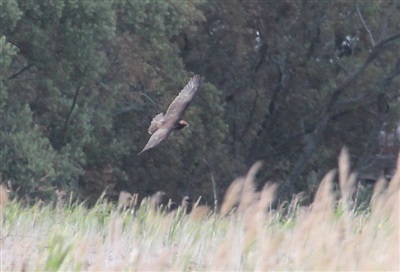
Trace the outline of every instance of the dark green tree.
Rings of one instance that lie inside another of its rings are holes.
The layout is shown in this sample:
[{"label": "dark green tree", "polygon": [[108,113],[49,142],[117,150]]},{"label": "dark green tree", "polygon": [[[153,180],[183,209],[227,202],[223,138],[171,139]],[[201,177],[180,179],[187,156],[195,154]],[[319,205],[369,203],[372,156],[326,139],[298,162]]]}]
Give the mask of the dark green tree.
[{"label": "dark green tree", "polygon": [[[229,136],[226,140],[229,144],[231,156],[251,164],[257,160],[264,160],[268,166],[264,171],[263,178],[283,181],[282,191],[288,196],[297,191],[312,192],[320,176],[335,165],[340,148],[344,145],[348,145],[360,170],[375,158],[378,134],[384,124],[398,124],[399,50],[399,1],[360,3],[355,1],[339,2],[295,1],[209,1],[201,7],[207,19],[201,34],[188,34],[190,38],[185,48],[189,48],[186,60],[188,66],[195,67],[213,83],[221,88],[226,105],[225,109],[226,121],[229,126]],[[382,113],[379,104],[383,101],[388,104],[390,110]],[[204,52],[204,57],[200,58],[198,52]]]},{"label": "dark green tree", "polygon": [[[163,1],[109,0],[89,1],[67,0],[45,1],[4,0],[0,2],[1,134],[0,148],[2,181],[10,180],[14,190],[23,195],[47,197],[57,188],[73,190],[83,197],[96,199],[105,189],[109,197],[116,197],[121,189],[146,195],[162,189],[176,199],[186,194],[195,198],[201,194],[209,204],[216,194],[220,197],[232,179],[258,160],[266,162],[258,181],[274,180],[282,183],[280,197],[285,198],[298,191],[313,192],[321,175],[335,166],[338,153],[343,145],[349,146],[356,167],[360,172],[373,162],[378,148],[379,131],[393,129],[399,122],[398,92],[400,67],[399,43],[400,21],[398,1],[369,2],[349,1]],[[148,139],[147,129],[154,115],[165,110],[191,76],[196,73],[202,76],[204,83],[185,116],[191,126],[181,132],[173,134],[168,141],[156,149],[137,155]]]}]

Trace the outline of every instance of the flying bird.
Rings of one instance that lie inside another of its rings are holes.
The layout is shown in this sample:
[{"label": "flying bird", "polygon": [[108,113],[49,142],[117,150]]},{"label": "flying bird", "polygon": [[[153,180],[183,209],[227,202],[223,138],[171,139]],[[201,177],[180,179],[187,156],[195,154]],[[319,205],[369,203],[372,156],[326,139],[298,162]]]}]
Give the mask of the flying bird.
[{"label": "flying bird", "polygon": [[179,94],[170,105],[165,115],[162,113],[160,113],[154,117],[148,129],[148,133],[152,135],[144,148],[138,155],[139,155],[145,151],[155,147],[167,139],[167,138],[172,131],[182,129],[188,125],[188,123],[182,119],[185,111],[198,90],[201,83],[200,75],[194,75],[189,81],[185,87],[181,90]]}]

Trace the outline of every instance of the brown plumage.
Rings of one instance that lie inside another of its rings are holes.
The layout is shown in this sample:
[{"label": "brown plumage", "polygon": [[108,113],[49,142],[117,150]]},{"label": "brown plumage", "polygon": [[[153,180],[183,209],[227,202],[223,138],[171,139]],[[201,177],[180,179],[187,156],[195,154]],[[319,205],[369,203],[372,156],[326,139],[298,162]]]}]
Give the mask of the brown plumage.
[{"label": "brown plumage", "polygon": [[200,85],[200,75],[196,75],[191,78],[187,84],[181,91],[179,94],[170,105],[165,115],[161,113],[155,116],[152,121],[148,130],[149,134],[152,135],[143,150],[139,154],[139,155],[145,151],[155,147],[165,140],[166,140],[169,135],[172,131],[181,129],[189,125],[187,122],[181,119],[183,116],[185,111],[198,90]]}]

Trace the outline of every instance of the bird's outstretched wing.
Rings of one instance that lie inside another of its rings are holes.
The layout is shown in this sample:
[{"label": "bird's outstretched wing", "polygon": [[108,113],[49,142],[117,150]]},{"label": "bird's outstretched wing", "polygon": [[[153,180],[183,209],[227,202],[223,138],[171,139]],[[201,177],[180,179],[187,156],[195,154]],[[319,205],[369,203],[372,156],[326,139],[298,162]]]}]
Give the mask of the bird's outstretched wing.
[{"label": "bird's outstretched wing", "polygon": [[168,126],[174,127],[176,123],[181,120],[183,116],[185,111],[189,105],[198,90],[201,83],[201,79],[199,75],[196,75],[191,78],[187,84],[180,92],[170,105],[165,115],[164,120],[165,125]]},{"label": "bird's outstretched wing", "polygon": [[167,138],[170,133],[171,133],[172,129],[164,128],[160,128],[154,132],[147,143],[143,150],[137,154],[139,155],[147,150],[148,150],[157,146],[158,145]]}]

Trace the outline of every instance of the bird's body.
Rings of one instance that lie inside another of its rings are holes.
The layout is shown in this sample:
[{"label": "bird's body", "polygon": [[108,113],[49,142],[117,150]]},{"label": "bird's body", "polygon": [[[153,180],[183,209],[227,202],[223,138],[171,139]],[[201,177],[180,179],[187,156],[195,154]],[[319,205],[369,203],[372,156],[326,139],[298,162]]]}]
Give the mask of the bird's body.
[{"label": "bird's body", "polygon": [[190,80],[170,105],[165,115],[162,112],[154,117],[149,127],[148,132],[152,135],[143,150],[139,154],[143,153],[145,151],[155,147],[165,140],[169,135],[172,131],[181,129],[189,125],[187,122],[181,119],[183,116],[186,109],[195,95],[199,88],[200,84],[200,76],[196,75],[190,79]]}]

